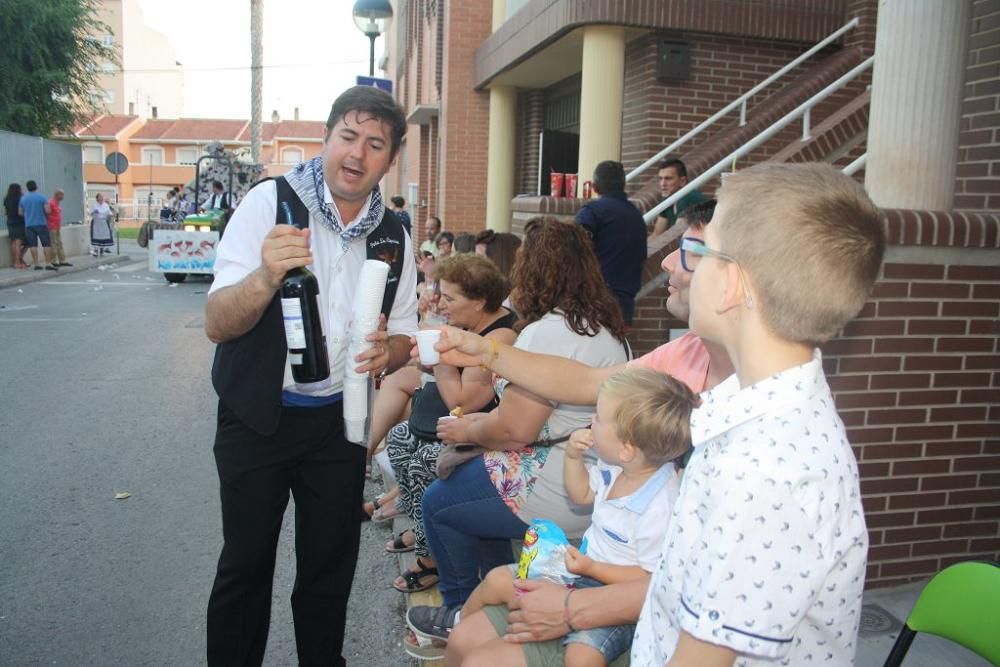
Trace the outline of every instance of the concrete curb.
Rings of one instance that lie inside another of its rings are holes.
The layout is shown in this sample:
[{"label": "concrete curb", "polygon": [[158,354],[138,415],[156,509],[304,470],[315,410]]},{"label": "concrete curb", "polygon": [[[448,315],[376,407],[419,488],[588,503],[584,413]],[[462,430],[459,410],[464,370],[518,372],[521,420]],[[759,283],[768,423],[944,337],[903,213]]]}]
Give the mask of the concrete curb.
[{"label": "concrete curb", "polygon": [[70,267],[60,267],[58,272],[44,270],[39,272],[32,269],[18,269],[8,268],[0,269],[0,289],[22,285],[60,277],[69,274],[85,271],[103,265],[121,264],[133,261],[128,254],[99,257],[94,257],[89,255],[77,256],[66,258],[74,265]]}]

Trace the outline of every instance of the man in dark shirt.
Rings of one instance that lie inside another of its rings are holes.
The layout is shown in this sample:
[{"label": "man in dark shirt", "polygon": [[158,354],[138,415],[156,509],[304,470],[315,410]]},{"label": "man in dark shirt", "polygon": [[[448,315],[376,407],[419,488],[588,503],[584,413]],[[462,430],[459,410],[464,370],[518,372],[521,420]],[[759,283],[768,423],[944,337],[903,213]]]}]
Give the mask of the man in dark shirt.
[{"label": "man in dark shirt", "polygon": [[634,205],[629,202],[625,193],[625,173],[621,162],[605,161],[598,164],[593,175],[594,190],[600,195],[599,199],[588,202],[577,214],[575,220],[589,231],[594,241],[594,248],[605,279],[620,305],[626,325],[631,325],[633,319],[634,299],[641,286],[641,275],[646,256],[646,230],[642,215]]}]

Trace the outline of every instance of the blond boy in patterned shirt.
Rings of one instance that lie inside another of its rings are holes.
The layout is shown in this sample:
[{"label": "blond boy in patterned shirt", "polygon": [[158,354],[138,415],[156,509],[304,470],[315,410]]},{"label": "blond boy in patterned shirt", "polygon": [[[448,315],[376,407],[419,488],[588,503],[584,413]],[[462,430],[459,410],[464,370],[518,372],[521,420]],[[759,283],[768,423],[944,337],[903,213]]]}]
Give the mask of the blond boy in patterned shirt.
[{"label": "blond boy in patterned shirt", "polygon": [[658,565],[652,577],[632,647],[632,666],[851,665],[854,659],[868,544],[856,462],[824,376],[818,348],[862,308],[879,271],[885,244],[879,212],[857,183],[827,165],[763,164],[732,175],[719,192],[717,209],[702,244],[686,239],[683,255],[697,263],[691,285],[691,329],[704,339],[725,346],[737,372],[705,395],[690,424],[695,451],[687,469]]}]

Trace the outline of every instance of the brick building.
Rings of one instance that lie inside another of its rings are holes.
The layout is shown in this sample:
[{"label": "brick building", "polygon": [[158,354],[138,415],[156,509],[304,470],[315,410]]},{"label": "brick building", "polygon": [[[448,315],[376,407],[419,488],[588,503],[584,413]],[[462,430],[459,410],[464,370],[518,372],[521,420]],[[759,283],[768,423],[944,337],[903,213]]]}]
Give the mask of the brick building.
[{"label": "brick building", "polygon": [[[765,160],[830,162],[842,167],[867,164],[854,172],[885,212],[890,245],[880,280],[868,305],[824,351],[827,372],[860,464],[871,540],[869,586],[889,585],[928,575],[953,562],[976,557],[996,559],[1000,553],[1000,48],[1000,0],[912,3],[895,0],[778,0],[749,3],[724,0],[580,2],[573,0],[398,0],[387,70],[412,123],[404,155],[388,179],[389,191],[404,193],[415,183],[417,220],[438,213],[452,232],[486,228],[519,230],[527,218],[543,213],[571,219],[581,200],[549,197],[548,171],[589,173],[599,159],[621,159],[629,172],[842,26],[846,31],[747,100],[745,120],[737,109],[678,149],[695,178],[827,86],[855,70],[862,73],[811,109],[806,140],[801,121],[791,123],[736,161],[735,169]],[[686,326],[667,315],[659,261],[676,245],[668,240],[651,248],[631,341],[638,353],[650,350]],[[629,178],[632,200],[645,212],[660,201],[653,168]],[[700,188],[712,193],[719,181],[713,177]]]},{"label": "brick building", "polygon": [[[250,136],[249,121],[237,119],[174,119],[152,118],[144,120],[136,116],[106,114],[80,123],[69,138],[80,142],[83,153],[84,181],[88,202],[92,202],[98,193],[114,198],[115,178],[104,166],[106,156],[115,151],[125,154],[130,162],[129,169],[118,178],[118,193],[120,199],[159,202],[172,187],[193,182],[195,175],[194,163],[204,154],[208,144],[218,141],[229,151],[249,157]],[[282,120],[274,115],[272,122],[263,123],[261,160],[265,167],[265,175],[280,175],[299,162],[315,157],[321,150],[326,121]]]}]

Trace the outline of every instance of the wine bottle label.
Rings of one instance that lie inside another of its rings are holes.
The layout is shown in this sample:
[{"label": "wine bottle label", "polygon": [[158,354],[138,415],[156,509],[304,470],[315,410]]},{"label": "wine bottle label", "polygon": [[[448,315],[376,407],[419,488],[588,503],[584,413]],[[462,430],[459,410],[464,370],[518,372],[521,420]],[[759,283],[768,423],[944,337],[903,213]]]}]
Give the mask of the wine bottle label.
[{"label": "wine bottle label", "polygon": [[298,298],[281,298],[281,304],[287,345],[289,349],[304,349],[306,346],[306,337],[300,302]]}]

